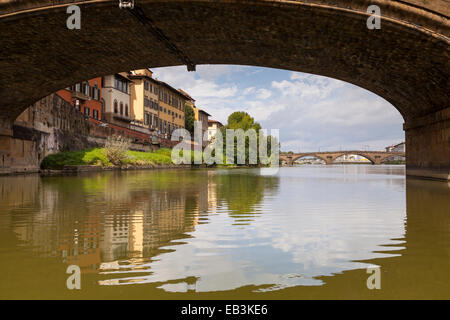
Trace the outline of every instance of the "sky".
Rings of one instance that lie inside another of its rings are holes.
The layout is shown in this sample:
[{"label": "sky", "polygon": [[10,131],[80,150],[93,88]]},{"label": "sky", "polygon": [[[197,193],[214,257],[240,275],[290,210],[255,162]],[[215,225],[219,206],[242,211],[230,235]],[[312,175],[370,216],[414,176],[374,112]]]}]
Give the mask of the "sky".
[{"label": "sky", "polygon": [[210,118],[226,124],[228,116],[235,111],[246,111],[267,130],[278,129],[282,151],[306,152],[311,151],[362,150],[383,150],[387,146],[404,141],[404,133],[402,129],[403,119],[399,112],[387,101],[371,92],[351,84],[336,79],[285,70],[257,67],[229,65],[199,65],[196,72],[187,72],[185,66],[153,68],[153,77],[166,82],[176,88],[181,88],[192,96],[196,101],[196,106],[211,114]]}]

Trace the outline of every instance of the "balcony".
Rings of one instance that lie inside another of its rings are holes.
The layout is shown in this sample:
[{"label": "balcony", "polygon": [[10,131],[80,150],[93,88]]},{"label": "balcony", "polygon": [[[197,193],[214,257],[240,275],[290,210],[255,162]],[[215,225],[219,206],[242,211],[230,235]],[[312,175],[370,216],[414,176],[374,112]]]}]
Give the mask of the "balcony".
[{"label": "balcony", "polygon": [[113,118],[121,121],[130,122],[133,120],[130,116],[122,115],[124,114],[114,113],[113,116]]},{"label": "balcony", "polygon": [[72,100],[76,100],[87,101],[92,99],[87,95],[84,94],[84,93],[76,91],[72,91]]}]

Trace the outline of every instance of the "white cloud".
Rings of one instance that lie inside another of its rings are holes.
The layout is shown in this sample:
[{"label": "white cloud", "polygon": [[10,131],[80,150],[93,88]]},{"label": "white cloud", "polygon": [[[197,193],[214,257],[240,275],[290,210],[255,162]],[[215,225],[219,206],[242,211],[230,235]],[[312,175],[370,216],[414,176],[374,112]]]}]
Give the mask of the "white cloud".
[{"label": "white cloud", "polygon": [[256,90],[256,88],[254,87],[249,87],[243,90],[243,95],[247,95],[255,92]]},{"label": "white cloud", "polygon": [[237,66],[199,66],[197,72],[187,72],[185,67],[155,68],[155,76],[177,88],[181,88],[189,93],[195,99],[198,106],[211,114],[213,119],[226,123],[229,114],[235,111],[248,111],[264,128],[271,129],[279,128],[283,150],[291,148],[295,151],[300,148],[304,151],[309,151],[343,148],[360,148],[368,145],[374,149],[381,149],[385,146],[405,139],[402,129],[403,119],[397,110],[385,100],[361,88],[339,80],[301,73],[261,68]]},{"label": "white cloud", "polygon": [[269,98],[272,94],[272,92],[266,89],[259,89],[257,92],[257,98],[260,99],[265,99]]}]

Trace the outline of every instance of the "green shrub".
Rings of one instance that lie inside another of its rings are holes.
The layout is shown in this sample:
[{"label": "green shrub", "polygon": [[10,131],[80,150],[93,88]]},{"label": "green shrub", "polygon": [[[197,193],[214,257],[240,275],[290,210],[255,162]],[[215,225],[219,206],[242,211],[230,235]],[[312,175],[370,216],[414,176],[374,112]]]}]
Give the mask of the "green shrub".
[{"label": "green shrub", "polygon": [[119,166],[126,163],[127,157],[127,152],[130,146],[130,141],[124,137],[116,135],[115,136],[111,136],[107,138],[105,145],[105,154],[109,161],[114,165]]},{"label": "green shrub", "polygon": [[92,149],[87,149],[82,151],[66,152],[62,152],[54,154],[49,155],[42,160],[41,167],[44,169],[62,169],[66,165],[98,165],[100,164],[104,166],[111,165],[111,164],[105,156],[104,149],[100,148],[96,148]]},{"label": "green shrub", "polygon": [[[44,158],[41,164],[41,168],[46,169],[62,169],[66,165],[83,165],[110,166],[114,165],[107,156],[107,152],[105,148],[96,148],[92,149],[87,149],[82,151],[66,152],[62,152],[50,155]],[[120,160],[120,165],[126,164],[139,166],[142,165],[163,165],[172,164],[170,153],[171,149],[161,149],[154,152],[127,151],[118,155],[113,156]]]}]

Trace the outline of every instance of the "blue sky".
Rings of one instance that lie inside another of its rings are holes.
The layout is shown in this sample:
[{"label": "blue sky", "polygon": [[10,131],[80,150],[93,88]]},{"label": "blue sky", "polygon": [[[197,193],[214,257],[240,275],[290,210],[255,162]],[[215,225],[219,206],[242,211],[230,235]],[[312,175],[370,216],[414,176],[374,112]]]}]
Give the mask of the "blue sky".
[{"label": "blue sky", "polygon": [[225,124],[229,115],[235,111],[246,111],[258,121],[264,129],[279,129],[282,151],[304,151],[358,149],[380,150],[389,145],[404,141],[404,133],[402,129],[403,119],[397,110],[386,100],[362,88],[334,79],[291,71],[257,67],[226,65],[199,65],[196,72],[187,72],[185,66],[152,69],[155,77],[187,92],[196,100],[196,105],[211,114],[211,119],[218,120]]}]

